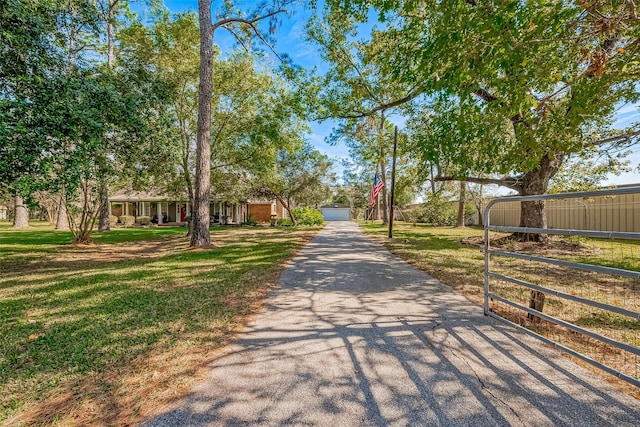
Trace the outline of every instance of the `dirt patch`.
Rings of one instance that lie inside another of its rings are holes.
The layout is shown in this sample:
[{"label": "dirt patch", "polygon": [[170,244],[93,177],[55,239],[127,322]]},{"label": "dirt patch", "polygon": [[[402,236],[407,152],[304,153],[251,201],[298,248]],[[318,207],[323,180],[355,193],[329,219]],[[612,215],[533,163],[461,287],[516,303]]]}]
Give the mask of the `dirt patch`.
[{"label": "dirt patch", "polygon": [[149,258],[156,258],[182,251],[187,250],[189,246],[188,240],[182,236],[173,236],[154,240],[115,244],[98,244],[79,247],[71,245],[62,247],[57,251],[49,256],[49,261],[56,262],[63,262],[68,261],[92,263],[101,262],[120,262],[132,259]]},{"label": "dirt patch", "polygon": [[[489,241],[492,248],[533,255],[550,257],[559,256],[576,256],[602,254],[601,250],[590,247],[587,245],[579,242],[575,242],[554,238],[550,238],[546,243],[532,242],[524,242],[510,236],[494,238]],[[473,236],[460,239],[461,243],[476,247],[484,247],[484,238],[480,236]]]}]

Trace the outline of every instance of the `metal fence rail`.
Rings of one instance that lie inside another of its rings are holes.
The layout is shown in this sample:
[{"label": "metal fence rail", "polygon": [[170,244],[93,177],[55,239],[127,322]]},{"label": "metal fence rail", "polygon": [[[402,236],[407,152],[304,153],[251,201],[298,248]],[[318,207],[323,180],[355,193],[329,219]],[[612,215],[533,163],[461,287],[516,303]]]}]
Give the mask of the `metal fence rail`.
[{"label": "metal fence rail", "polygon": [[[551,345],[626,381],[640,387],[640,267],[640,233],[602,229],[598,221],[598,230],[588,229],[586,222],[574,221],[583,225],[583,229],[552,228],[546,229],[494,225],[490,224],[491,208],[501,204],[526,201],[564,201],[627,195],[640,196],[640,187],[550,195],[506,197],[493,200],[488,204],[484,213],[484,310],[485,314],[515,326]],[[492,246],[491,233],[505,233],[548,234],[555,242],[566,243],[570,239],[585,239],[574,246],[578,249],[591,247],[586,243],[593,242],[601,246],[611,244],[611,250],[599,250],[611,258],[606,258],[596,250],[587,249],[577,257],[570,254],[543,256],[522,250]],[[626,209],[628,222],[639,222],[640,216],[639,209]],[[534,296],[550,308],[548,313],[534,303]],[[527,297],[530,303],[526,306]]]}]

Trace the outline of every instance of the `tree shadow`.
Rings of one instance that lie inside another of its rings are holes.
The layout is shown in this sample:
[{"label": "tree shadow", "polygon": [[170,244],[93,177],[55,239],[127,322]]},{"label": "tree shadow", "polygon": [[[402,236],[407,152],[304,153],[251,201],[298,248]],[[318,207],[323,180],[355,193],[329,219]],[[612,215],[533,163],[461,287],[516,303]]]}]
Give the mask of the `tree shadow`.
[{"label": "tree shadow", "polygon": [[480,309],[444,285],[397,259],[347,225],[333,230],[332,225],[303,250],[281,277],[281,287],[271,293],[266,311],[247,327],[244,333],[225,356],[211,362],[211,379],[195,389],[186,400],[145,422],[143,426],[185,425],[436,425],[637,425],[640,421],[640,405],[629,397],[616,392],[571,362],[533,339],[483,315]]}]

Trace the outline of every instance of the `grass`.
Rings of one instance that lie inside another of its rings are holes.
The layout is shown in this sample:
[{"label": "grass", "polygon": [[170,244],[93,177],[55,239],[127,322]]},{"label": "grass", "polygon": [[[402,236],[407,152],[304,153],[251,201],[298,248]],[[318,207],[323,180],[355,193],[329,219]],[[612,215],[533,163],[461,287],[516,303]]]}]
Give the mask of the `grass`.
[{"label": "grass", "polygon": [[[451,287],[475,303],[482,305],[484,289],[484,256],[478,247],[462,243],[460,239],[472,237],[478,240],[484,233],[479,228],[441,228],[419,224],[415,227],[402,222],[394,222],[394,239],[387,239],[388,229],[378,222],[361,222],[361,226],[364,231],[385,245],[392,252]],[[574,295],[640,312],[640,280],[617,277],[502,257],[491,256],[491,270]],[[636,347],[640,347],[640,321],[547,294],[543,312]],[[525,312],[508,308],[504,304],[492,303],[492,309],[511,320],[533,329],[629,375],[640,379],[640,363],[637,356],[591,339],[587,339],[546,322],[536,322],[528,319]],[[638,242],[600,239],[571,238],[563,238],[555,247],[570,248],[576,244],[573,252],[564,250],[559,253],[544,253],[545,249],[533,248],[535,254],[597,265],[621,268],[633,271],[640,271],[640,247]],[[527,306],[531,292],[525,288],[492,279],[491,284],[492,292]],[[622,389],[640,399],[640,390],[630,385],[621,385]]]},{"label": "grass", "polygon": [[[10,222],[0,222],[0,258],[4,265],[22,263],[38,259],[42,256],[55,250],[62,245],[67,245],[73,243],[73,237],[70,231],[56,231],[47,222],[31,221],[29,229],[13,229]],[[93,231],[92,236],[96,243],[111,244],[150,240],[164,237],[177,236],[186,234],[186,229],[182,227],[155,227],[151,228],[113,228],[111,232],[103,233]],[[0,263],[0,272],[2,265]]]},{"label": "grass", "polygon": [[36,425],[67,424],[130,424],[187,391],[198,378],[211,354],[227,342],[259,304],[267,289],[276,284],[281,266],[318,230],[306,228],[212,228],[213,250],[189,250],[184,228],[119,229],[96,236],[99,244],[94,246],[70,246],[70,233],[54,231],[41,224],[32,229],[15,231],[4,226],[0,227],[0,373],[0,423]]}]

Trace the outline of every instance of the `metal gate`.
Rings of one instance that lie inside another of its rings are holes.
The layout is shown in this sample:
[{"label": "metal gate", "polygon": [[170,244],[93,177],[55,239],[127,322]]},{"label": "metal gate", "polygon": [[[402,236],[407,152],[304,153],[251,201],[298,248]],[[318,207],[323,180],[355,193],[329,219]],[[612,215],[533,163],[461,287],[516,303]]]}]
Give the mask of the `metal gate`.
[{"label": "metal gate", "polygon": [[[547,343],[640,388],[640,233],[603,228],[604,220],[598,223],[600,229],[584,224],[584,213],[576,212],[576,218],[569,228],[528,228],[509,225],[491,225],[491,209],[504,203],[544,201],[547,205],[563,205],[561,201],[576,200],[582,204],[607,203],[611,206],[611,200],[628,200],[623,195],[640,194],[640,187],[550,195],[506,197],[493,200],[487,206],[484,213],[484,314],[515,326]],[[543,245],[518,241],[505,234],[497,236],[496,233],[522,233],[526,235],[541,234],[548,237],[551,244]],[[620,207],[620,215],[632,215],[631,222],[640,220],[640,206]]]}]

